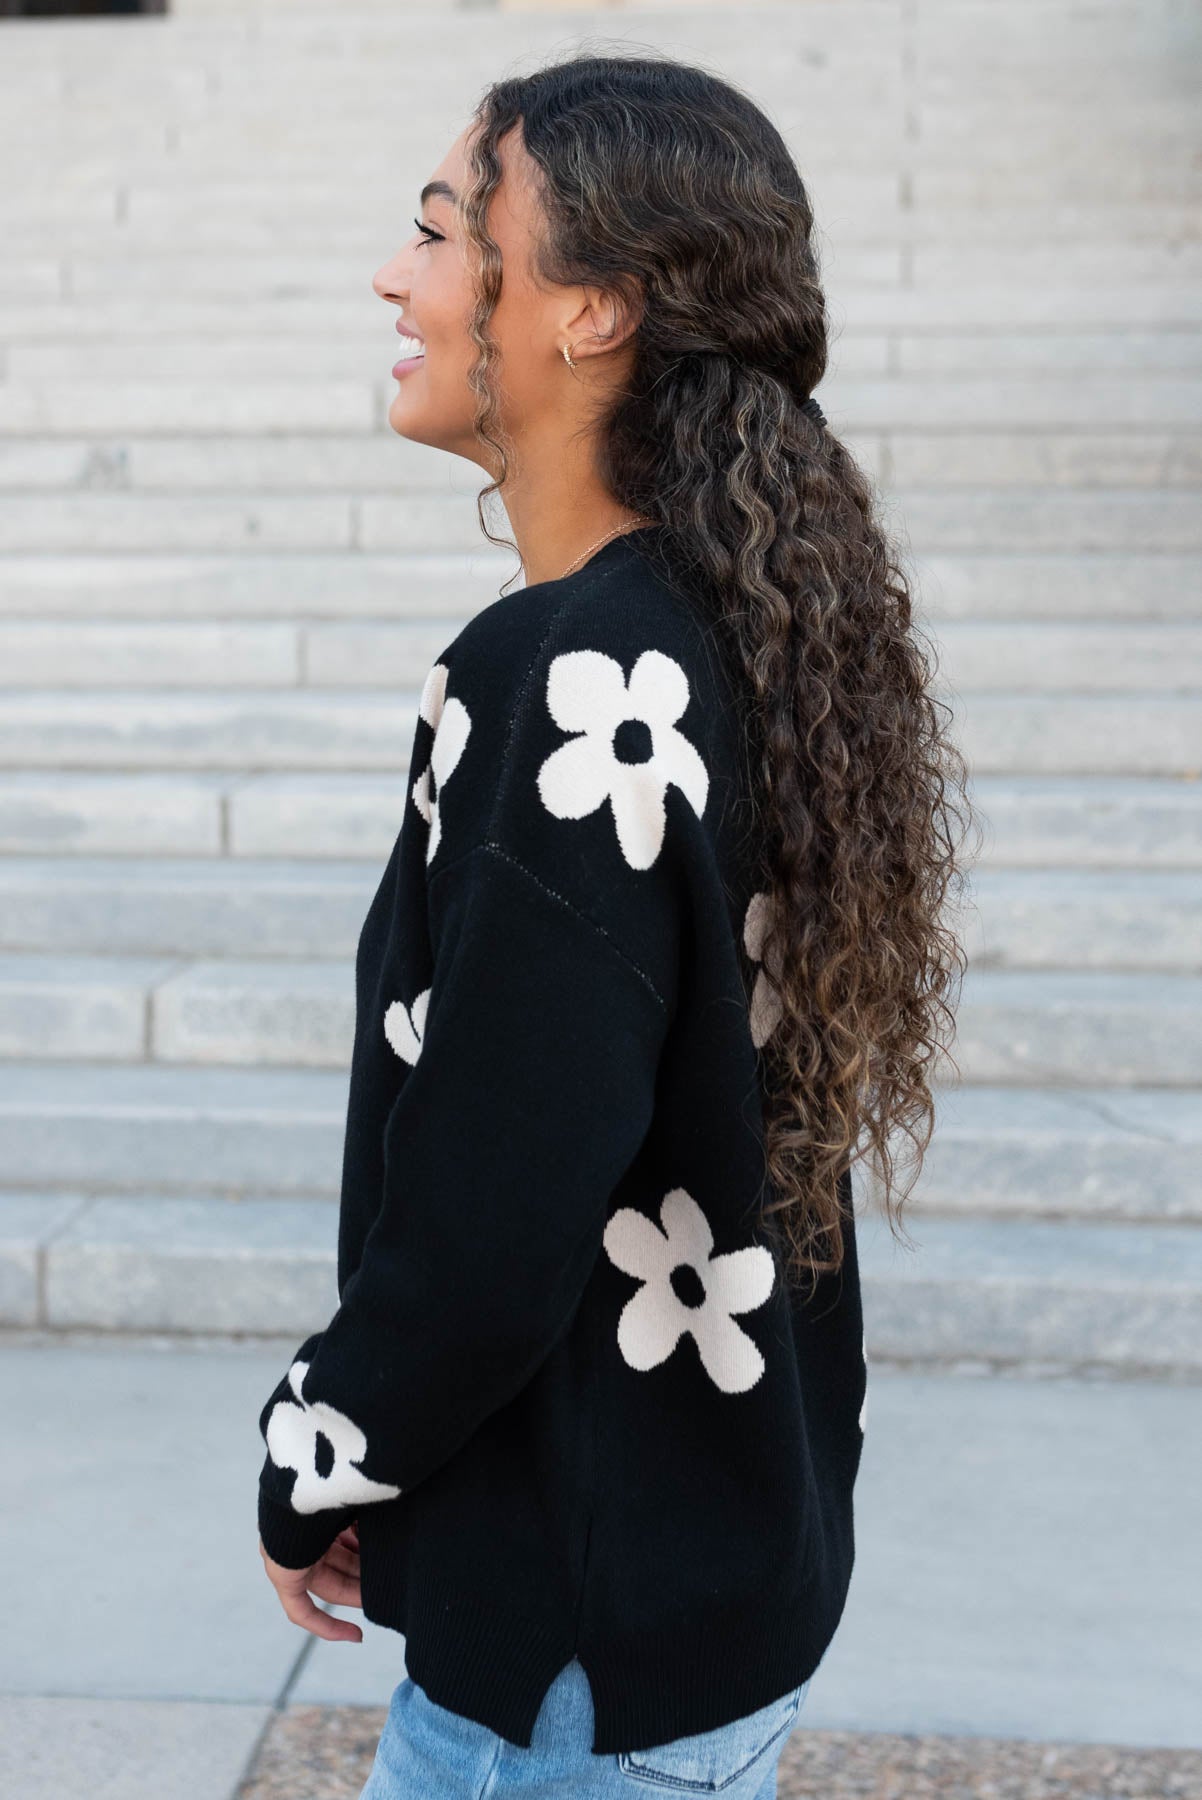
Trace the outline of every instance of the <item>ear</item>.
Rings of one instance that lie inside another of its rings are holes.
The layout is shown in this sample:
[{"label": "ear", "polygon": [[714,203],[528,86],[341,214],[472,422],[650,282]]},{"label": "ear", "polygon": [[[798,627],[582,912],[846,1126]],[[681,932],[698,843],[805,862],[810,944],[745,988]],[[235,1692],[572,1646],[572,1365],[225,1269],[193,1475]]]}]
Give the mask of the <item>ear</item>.
[{"label": "ear", "polygon": [[598,286],[582,286],[570,291],[578,296],[580,303],[562,319],[558,342],[567,344],[575,361],[616,350],[628,342],[637,328],[641,318],[641,307],[633,297],[627,297],[617,290]]}]

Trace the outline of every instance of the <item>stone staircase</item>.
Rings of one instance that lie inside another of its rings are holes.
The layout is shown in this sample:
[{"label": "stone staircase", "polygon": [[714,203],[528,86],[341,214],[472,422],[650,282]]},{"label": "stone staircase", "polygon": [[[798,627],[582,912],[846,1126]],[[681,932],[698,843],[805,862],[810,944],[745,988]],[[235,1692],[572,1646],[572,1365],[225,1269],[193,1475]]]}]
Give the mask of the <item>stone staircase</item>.
[{"label": "stone staircase", "polygon": [[336,1209],[358,928],[401,818],[418,689],[432,658],[517,566],[479,537],[473,496],[485,478],[388,430],[392,315],[370,292],[371,275],[407,230],[417,191],[487,78],[603,32],[709,62],[753,90],[788,134],[818,203],[836,341],[822,405],[876,479],[918,576],[923,625],[937,637],[987,836],[965,925],[971,957],[936,1137],[908,1212],[909,1250],[869,1212],[861,1229],[870,1358],[1198,1376],[1202,1363],[1202,193],[1194,110],[1202,48],[1198,16],[1172,0],[997,5],[954,0],[853,0],[744,10],[736,43],[723,7],[641,12],[192,4],[164,18],[0,24],[0,149],[23,176],[0,195],[0,1323],[49,1330],[307,1334],[333,1311]]}]

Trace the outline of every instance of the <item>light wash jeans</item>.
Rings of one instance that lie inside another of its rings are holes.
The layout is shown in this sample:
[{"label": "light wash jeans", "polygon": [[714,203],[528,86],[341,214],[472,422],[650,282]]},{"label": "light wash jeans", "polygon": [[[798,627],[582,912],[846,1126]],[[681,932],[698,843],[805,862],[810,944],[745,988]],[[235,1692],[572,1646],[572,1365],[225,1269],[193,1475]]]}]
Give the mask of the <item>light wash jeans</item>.
[{"label": "light wash jeans", "polygon": [[670,1796],[721,1794],[728,1800],[776,1800],[778,1759],[799,1712],[810,1681],[727,1725],[644,1750],[597,1754],[591,1750],[594,1705],[584,1665],[573,1657],[547,1689],[528,1748],[512,1744],[494,1732],[433,1702],[408,1675],[395,1688],[369,1777],[358,1800],[556,1800],[669,1800]]}]

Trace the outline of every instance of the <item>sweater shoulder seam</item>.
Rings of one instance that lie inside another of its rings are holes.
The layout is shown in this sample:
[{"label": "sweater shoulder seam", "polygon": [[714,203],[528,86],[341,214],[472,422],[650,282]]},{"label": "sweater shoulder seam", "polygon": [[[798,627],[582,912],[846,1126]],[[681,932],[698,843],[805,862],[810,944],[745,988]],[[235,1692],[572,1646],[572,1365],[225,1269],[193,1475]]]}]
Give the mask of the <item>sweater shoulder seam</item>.
[{"label": "sweater shoulder seam", "polygon": [[602,938],[614,953],[640,981],[665,1013],[669,1010],[667,1000],[645,969],[624,948],[609,930],[513,855],[497,840],[487,837],[472,845],[444,864],[429,879],[427,892],[444,875],[478,852],[485,852],[506,863],[532,882],[546,895],[557,902],[594,933]]}]

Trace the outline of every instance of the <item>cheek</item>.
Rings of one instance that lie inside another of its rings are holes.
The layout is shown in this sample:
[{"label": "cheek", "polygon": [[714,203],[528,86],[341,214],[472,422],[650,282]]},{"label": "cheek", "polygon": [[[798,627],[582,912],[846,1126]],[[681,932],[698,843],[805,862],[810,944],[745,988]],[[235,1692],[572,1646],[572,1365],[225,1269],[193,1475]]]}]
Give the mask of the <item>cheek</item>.
[{"label": "cheek", "polygon": [[465,329],[453,328],[440,329],[436,338],[432,333],[429,338],[423,378],[427,393],[439,396],[440,404],[456,409],[474,402],[468,382],[468,374],[477,357],[477,351]]},{"label": "cheek", "polygon": [[511,326],[494,330],[500,353],[500,371],[507,392],[514,397],[532,396],[543,391],[548,381],[548,371],[545,356],[540,356],[532,341],[529,328]]},{"label": "cheek", "polygon": [[476,360],[478,352],[469,330],[463,303],[457,293],[445,296],[431,295],[422,311],[415,297],[415,313],[422,321],[427,341],[430,370],[441,378],[443,372],[459,380]]}]

